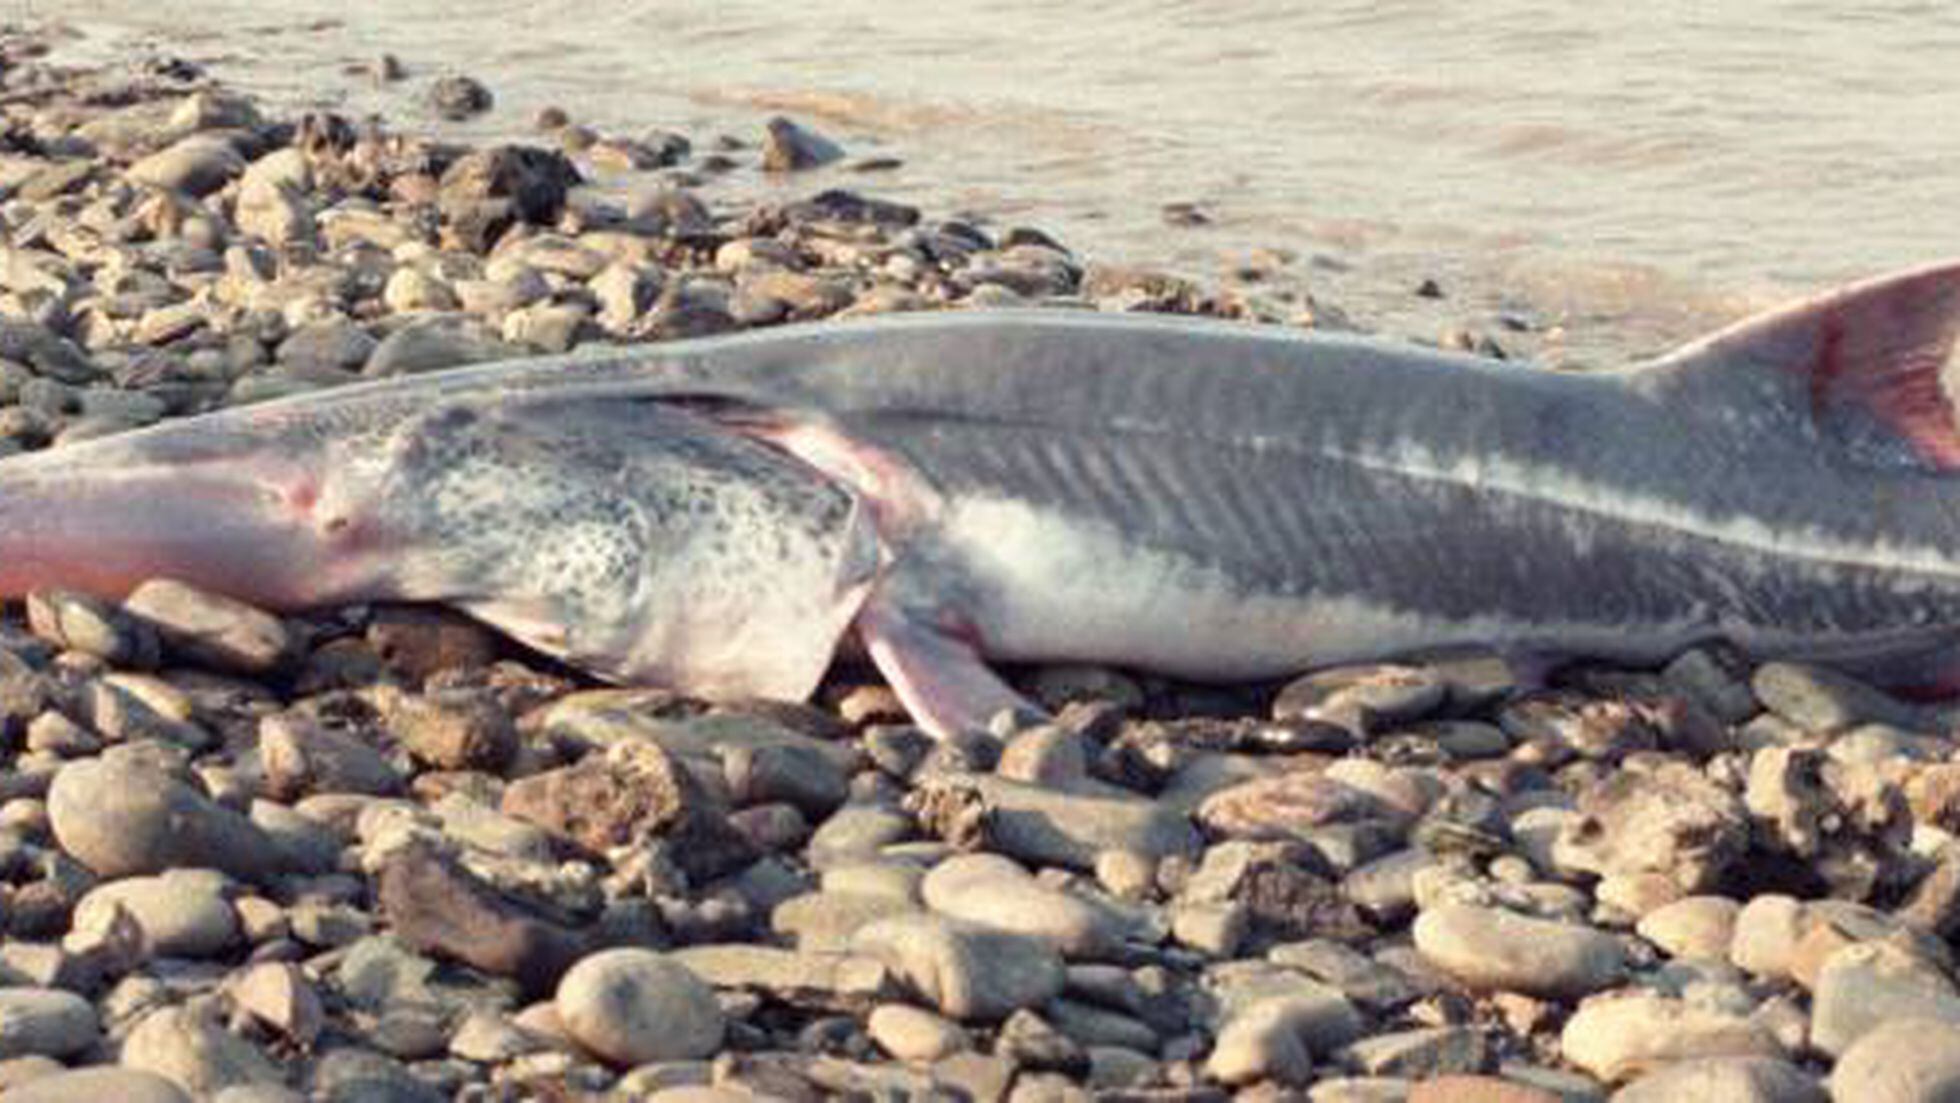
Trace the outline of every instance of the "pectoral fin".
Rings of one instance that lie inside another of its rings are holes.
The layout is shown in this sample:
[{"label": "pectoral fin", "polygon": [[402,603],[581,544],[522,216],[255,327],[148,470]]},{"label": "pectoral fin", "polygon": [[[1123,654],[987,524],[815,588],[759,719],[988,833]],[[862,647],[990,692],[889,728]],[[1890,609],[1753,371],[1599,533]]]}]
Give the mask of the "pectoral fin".
[{"label": "pectoral fin", "polygon": [[970,731],[986,731],[995,717],[1005,711],[1037,716],[1042,712],[990,670],[973,644],[926,620],[908,615],[897,606],[874,598],[859,615],[856,628],[868,654],[918,724],[939,738]]}]

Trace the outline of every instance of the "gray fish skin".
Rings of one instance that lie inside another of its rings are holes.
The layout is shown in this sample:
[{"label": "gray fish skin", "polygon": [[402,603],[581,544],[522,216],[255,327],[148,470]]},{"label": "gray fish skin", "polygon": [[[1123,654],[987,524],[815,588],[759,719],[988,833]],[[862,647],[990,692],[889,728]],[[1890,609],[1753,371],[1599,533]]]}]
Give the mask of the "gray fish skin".
[{"label": "gray fish skin", "polygon": [[[324,448],[395,475],[344,493],[401,512],[442,481],[378,456],[375,425],[387,423],[401,452],[401,411],[494,410],[510,435],[562,436],[568,423],[658,443],[685,417],[683,437],[739,441],[848,502],[809,561],[829,564],[824,623],[853,618],[863,644],[924,726],[945,733],[1020,703],[982,659],[1088,660],[1211,679],[1262,678],[1329,663],[1473,645],[1521,655],[1653,660],[1694,642],[1723,636],[1756,653],[1874,666],[1898,680],[1940,681],[1960,635],[1960,444],[1939,379],[1960,324],[1960,266],[1945,265],[1881,279],[1753,320],[1639,370],[1581,375],[1548,372],[1372,340],[1200,322],[1049,311],[936,315],[760,332],[651,348],[480,367],[338,391],[154,429],[119,446],[164,456],[186,438],[270,468]],[[531,639],[550,636],[604,603],[555,599],[500,618],[496,594],[456,597],[462,568],[402,568],[540,539],[554,521],[550,500],[592,500],[605,465],[594,460],[551,480],[516,530],[476,531],[439,516],[359,572],[334,559],[343,581],[281,595],[283,601],[390,595],[457,602]],[[617,659],[632,631],[577,653],[614,676],[661,675],[690,690],[685,661],[645,669]],[[47,548],[9,574],[10,541],[0,538],[0,593],[61,573]],[[635,599],[637,626],[661,622],[660,593]],[[23,467],[0,463],[0,516]],[[865,568],[861,526],[875,526],[877,566]],[[693,621],[684,636],[706,649],[713,628]],[[714,547],[687,535],[669,547]],[[777,599],[808,582],[770,586]],[[525,462],[499,468],[521,481]]]}]

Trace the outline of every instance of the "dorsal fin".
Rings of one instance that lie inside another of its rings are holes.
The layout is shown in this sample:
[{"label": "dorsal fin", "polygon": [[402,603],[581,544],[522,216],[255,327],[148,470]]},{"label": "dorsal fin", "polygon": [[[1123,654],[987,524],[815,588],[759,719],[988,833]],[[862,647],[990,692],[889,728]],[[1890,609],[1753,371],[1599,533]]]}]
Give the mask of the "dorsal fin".
[{"label": "dorsal fin", "polygon": [[1641,370],[1643,380],[1669,391],[1709,391],[1706,401],[1748,402],[1774,397],[1806,410],[1817,426],[1856,445],[1888,445],[1939,471],[1960,471],[1960,426],[1944,375],[1960,334],[1960,262],[1950,261],[1864,282],[1750,318],[1684,347]]}]

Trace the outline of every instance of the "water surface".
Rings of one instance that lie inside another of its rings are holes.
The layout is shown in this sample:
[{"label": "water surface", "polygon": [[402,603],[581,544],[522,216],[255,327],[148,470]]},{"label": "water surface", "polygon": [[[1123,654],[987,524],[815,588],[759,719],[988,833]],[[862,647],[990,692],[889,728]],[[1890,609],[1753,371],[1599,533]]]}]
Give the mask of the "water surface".
[{"label": "water surface", "polygon": [[[1284,3],[1212,0],[947,5],[845,0],[798,6],[770,0],[619,0],[556,6],[524,0],[190,0],[165,6],[145,0],[13,0],[17,14],[62,19],[83,33],[77,53],[153,48],[188,56],[280,103],[370,111],[474,136],[524,134],[537,108],[555,103],[604,132],[670,128],[753,137],[768,114],[786,112],[831,133],[856,153],[902,157],[897,173],[776,183],[748,173],[742,187],[795,193],[838,181],[1004,224],[1038,224],[1089,255],[1217,279],[1244,267],[1279,268],[1265,292],[1312,292],[1381,330],[1432,335],[1453,324],[1486,328],[1507,308],[1566,331],[1552,355],[1605,363],[1661,348],[1757,303],[1960,251],[1952,217],[1960,176],[1960,6],[1927,2],[1830,3],[1790,0],[1584,4],[1497,0]],[[437,123],[417,102],[426,80],[450,70],[475,74],[496,90],[498,110],[463,127]],[[388,51],[403,59],[410,79],[386,88],[347,70]],[[1168,203],[1194,204],[1209,224],[1172,227],[1160,212]],[[1447,294],[1437,302],[1410,293],[1432,275]]]}]

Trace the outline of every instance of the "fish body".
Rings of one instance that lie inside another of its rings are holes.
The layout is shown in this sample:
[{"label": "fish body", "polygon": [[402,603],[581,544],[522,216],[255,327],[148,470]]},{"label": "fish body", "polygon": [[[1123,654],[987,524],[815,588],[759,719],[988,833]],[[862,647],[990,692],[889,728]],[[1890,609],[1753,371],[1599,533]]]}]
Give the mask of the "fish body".
[{"label": "fish body", "polygon": [[171,574],[283,608],[371,598],[448,602],[599,674],[719,696],[807,694],[852,631],[923,725],[943,733],[1022,703],[986,660],[1065,660],[1123,664],[1201,680],[1257,680],[1331,663],[1477,646],[1525,657],[1655,661],[1696,642],[1725,638],[1761,657],[1808,657],[1928,685],[1948,678],[1960,633],[1960,445],[1942,375],[1960,328],[1960,265],[1942,265],[1872,281],[1748,321],[1651,364],[1618,372],[1558,373],[1372,339],[1196,321],[1049,311],[944,314],[800,327],[435,373],[221,412],[0,464],[0,594],[56,583],[114,593],[148,574]]}]

